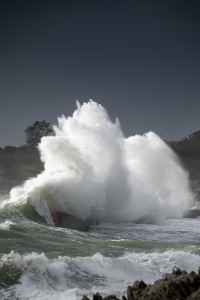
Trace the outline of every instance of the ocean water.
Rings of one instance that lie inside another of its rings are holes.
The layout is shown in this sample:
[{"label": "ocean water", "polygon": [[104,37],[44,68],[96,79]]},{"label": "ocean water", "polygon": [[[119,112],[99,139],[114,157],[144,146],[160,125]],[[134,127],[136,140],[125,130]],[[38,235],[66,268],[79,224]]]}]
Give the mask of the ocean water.
[{"label": "ocean water", "polygon": [[[143,279],[146,283],[151,283],[176,267],[190,271],[197,271],[200,266],[200,219],[182,218],[183,212],[193,204],[194,199],[189,184],[188,175],[171,149],[154,133],[150,132],[142,136],[137,135],[125,138],[118,120],[112,123],[104,107],[91,101],[82,105],[78,104],[73,116],[67,118],[63,116],[58,119],[58,125],[54,127],[55,136],[44,137],[39,147],[45,170],[35,178],[28,179],[22,186],[13,188],[8,196],[0,196],[0,299],[50,299],[80,299],[85,294],[90,297],[96,292],[106,295],[115,293],[118,297],[125,294],[127,286],[136,280]],[[50,211],[69,213],[83,219],[90,217],[99,219],[99,225],[93,226],[86,232],[55,227],[51,215]]]},{"label": "ocean water", "polygon": [[0,299],[79,299],[85,294],[91,297],[97,291],[105,295],[113,293],[121,297],[126,291],[126,287],[136,280],[142,279],[146,282],[150,283],[159,278],[166,272],[171,272],[175,266],[189,271],[197,271],[200,265],[200,218],[194,219],[177,218],[167,219],[163,225],[127,223],[102,223],[97,226],[92,226],[88,232],[81,232],[38,223],[24,217],[20,208],[4,205],[0,211]]}]

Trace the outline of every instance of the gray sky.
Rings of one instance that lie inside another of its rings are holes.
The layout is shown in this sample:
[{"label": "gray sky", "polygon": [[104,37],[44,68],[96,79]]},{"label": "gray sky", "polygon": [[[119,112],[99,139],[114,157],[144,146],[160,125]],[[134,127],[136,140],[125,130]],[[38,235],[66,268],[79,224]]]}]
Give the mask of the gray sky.
[{"label": "gray sky", "polygon": [[107,110],[112,119],[118,117],[125,135],[142,134],[148,131],[152,130],[167,139],[174,140],[179,139],[195,131],[200,129],[200,0],[195,0],[130,0],[123,1],[113,0],[62,0],[0,0],[0,148],[9,145],[22,145],[25,140],[24,129],[36,120],[45,120],[53,124],[57,123],[57,117],[63,114],[67,116],[73,114],[76,98],[81,103],[92,99],[102,104]]}]

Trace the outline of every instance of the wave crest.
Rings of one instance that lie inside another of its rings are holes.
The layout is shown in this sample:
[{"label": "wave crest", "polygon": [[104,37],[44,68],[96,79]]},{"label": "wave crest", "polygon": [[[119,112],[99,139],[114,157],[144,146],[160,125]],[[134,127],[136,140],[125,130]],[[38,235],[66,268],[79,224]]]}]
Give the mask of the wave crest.
[{"label": "wave crest", "polygon": [[189,187],[188,175],[181,165],[173,151],[155,133],[150,132],[142,136],[138,135],[125,138],[121,130],[119,121],[112,123],[106,111],[100,104],[91,101],[82,105],[78,105],[72,117],[58,117],[58,125],[54,127],[55,136],[43,137],[39,147],[41,158],[44,163],[45,170],[35,178],[29,180],[21,187],[16,188],[11,191],[11,199],[30,199],[37,212],[44,217],[48,223],[53,223],[48,209],[71,214],[83,219],[94,217],[102,220],[117,221],[115,220],[132,221],[142,218],[161,223],[166,217],[181,217],[193,197]]}]

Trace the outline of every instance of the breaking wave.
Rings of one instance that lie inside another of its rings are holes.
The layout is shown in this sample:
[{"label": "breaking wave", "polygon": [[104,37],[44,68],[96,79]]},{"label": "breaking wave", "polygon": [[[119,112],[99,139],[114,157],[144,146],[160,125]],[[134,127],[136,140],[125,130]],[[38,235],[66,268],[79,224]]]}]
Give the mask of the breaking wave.
[{"label": "breaking wave", "polygon": [[83,219],[93,216],[99,220],[119,221],[133,221],[143,218],[155,222],[161,222],[168,217],[181,217],[184,211],[192,199],[192,194],[189,187],[188,175],[179,162],[175,154],[159,136],[152,132],[142,135],[137,135],[125,138],[122,131],[118,120],[112,122],[104,108],[95,102],[91,101],[82,105],[77,102],[77,108],[71,117],[66,118],[65,116],[58,118],[58,125],[54,126],[55,135],[42,138],[39,149],[45,170],[35,178],[26,181],[23,186],[12,189],[10,195],[12,202],[31,203],[39,214],[46,219],[47,224],[53,224],[50,211],[66,212]]},{"label": "breaking wave", "polygon": [[[136,280],[141,279],[149,283],[151,283],[159,278],[166,272],[171,272],[174,267],[178,267],[187,271],[196,270],[200,264],[200,257],[189,252],[169,250],[163,253],[153,252],[155,253],[127,253],[122,256],[114,258],[104,256],[98,253],[90,257],[79,257],[71,258],[67,256],[54,259],[48,259],[43,252],[42,254],[33,253],[21,255],[12,251],[10,254],[3,255],[0,261],[0,295],[5,295],[1,293],[13,293],[17,298],[24,299],[31,299],[36,297],[38,299],[70,299],[79,299],[82,294],[92,294],[98,291],[104,294],[115,293],[119,290],[119,294],[125,293],[127,285]],[[1,291],[1,287],[6,288],[10,288]]]}]

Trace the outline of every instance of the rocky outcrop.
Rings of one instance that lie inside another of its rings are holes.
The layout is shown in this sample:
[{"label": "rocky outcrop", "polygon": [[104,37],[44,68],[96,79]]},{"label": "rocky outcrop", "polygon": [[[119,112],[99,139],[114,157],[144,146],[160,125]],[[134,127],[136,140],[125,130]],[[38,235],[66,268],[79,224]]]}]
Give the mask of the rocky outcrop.
[{"label": "rocky outcrop", "polygon": [[[122,297],[122,300],[200,300],[200,268],[198,273],[192,272],[188,273],[185,271],[181,271],[180,269],[176,269],[170,274],[164,274],[162,278],[158,280],[153,284],[147,284],[142,280],[134,282],[132,286],[128,286],[127,291],[127,295]],[[93,300],[120,300],[116,296],[110,295],[104,298],[98,293],[93,296]],[[84,296],[81,300],[89,300],[88,296]]]},{"label": "rocky outcrop", "polygon": [[96,219],[92,218],[88,218],[84,220],[81,219],[73,215],[65,213],[58,212],[56,213],[51,212],[51,213],[55,226],[71,229],[83,231],[87,231],[90,227],[92,225],[97,225],[98,223]]},{"label": "rocky outcrop", "polygon": [[200,216],[200,209],[189,209],[185,211],[183,217],[188,218],[195,218]]}]

